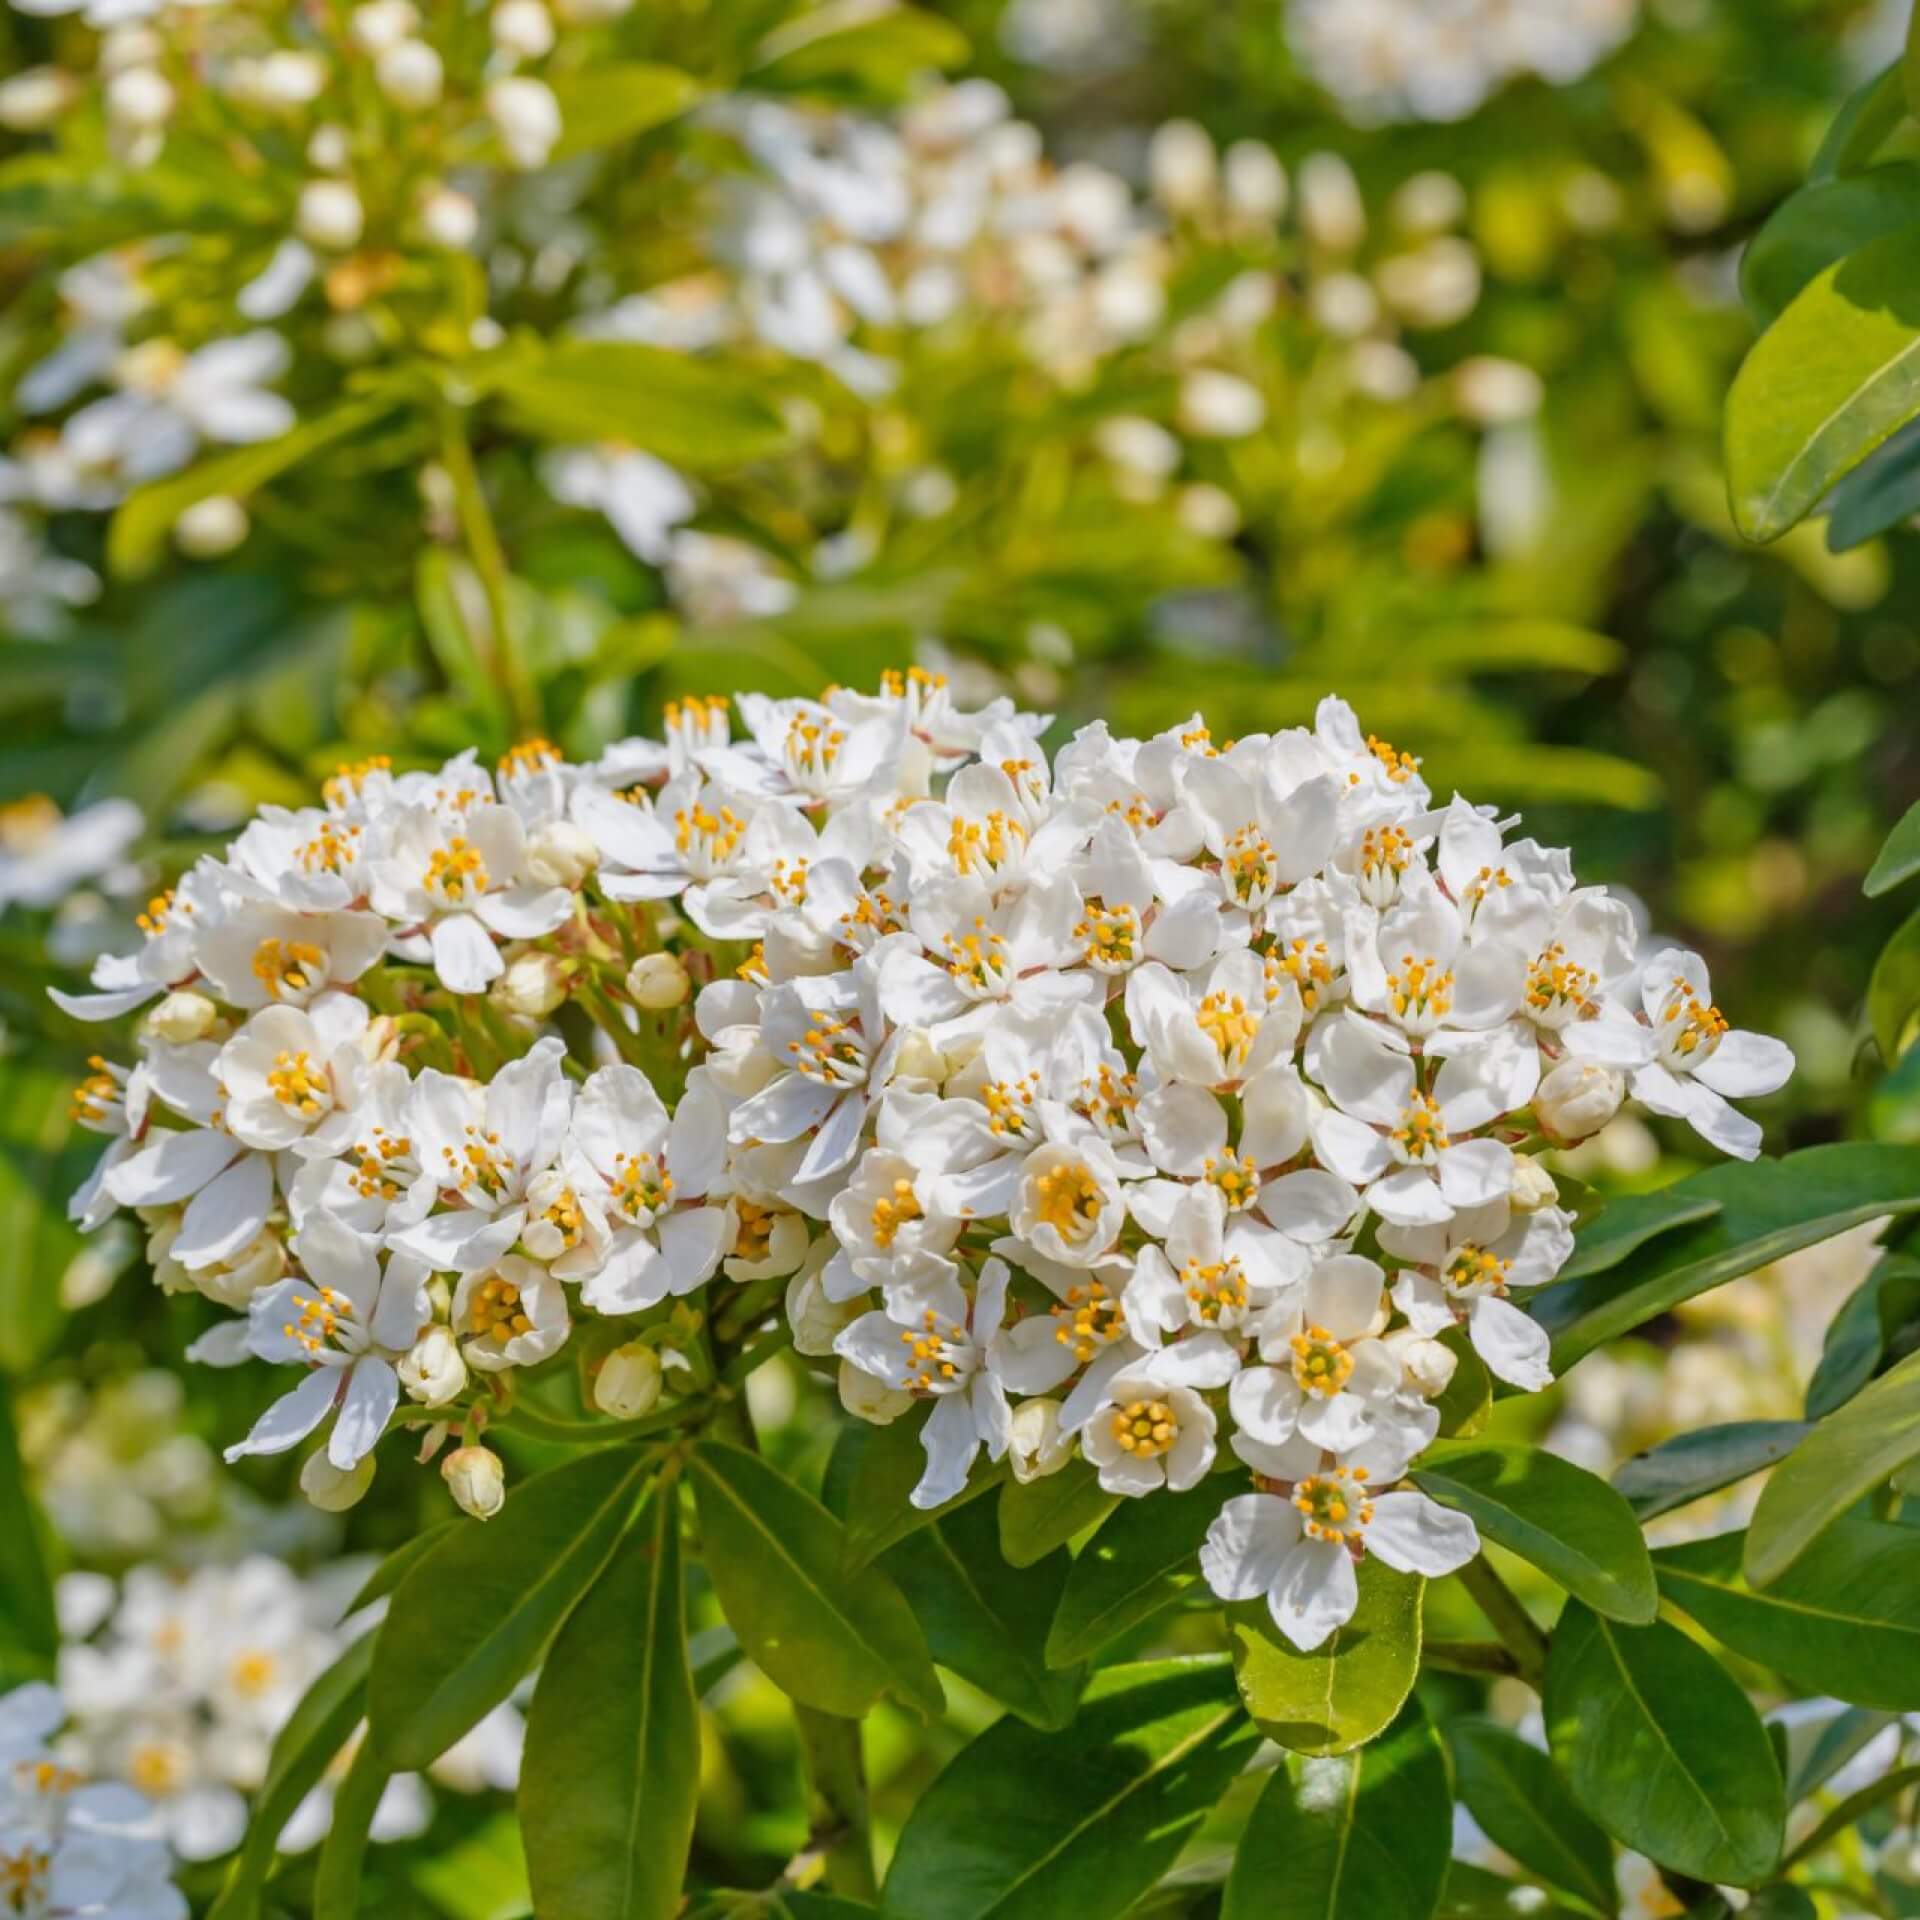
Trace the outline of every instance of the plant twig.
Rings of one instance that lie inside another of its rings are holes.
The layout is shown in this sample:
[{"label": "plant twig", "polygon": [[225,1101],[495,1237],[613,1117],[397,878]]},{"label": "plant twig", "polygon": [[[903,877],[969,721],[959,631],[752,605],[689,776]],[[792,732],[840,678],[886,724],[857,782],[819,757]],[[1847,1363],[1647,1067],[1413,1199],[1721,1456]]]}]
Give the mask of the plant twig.
[{"label": "plant twig", "polygon": [[1538,1691],[1543,1680],[1549,1643],[1546,1635],[1482,1553],[1460,1569],[1460,1579],[1512,1657],[1516,1675]]},{"label": "plant twig", "polygon": [[1464,1674],[1518,1677],[1520,1669],[1516,1656],[1502,1643],[1485,1641],[1426,1640],[1421,1651],[1426,1664],[1437,1669]]}]

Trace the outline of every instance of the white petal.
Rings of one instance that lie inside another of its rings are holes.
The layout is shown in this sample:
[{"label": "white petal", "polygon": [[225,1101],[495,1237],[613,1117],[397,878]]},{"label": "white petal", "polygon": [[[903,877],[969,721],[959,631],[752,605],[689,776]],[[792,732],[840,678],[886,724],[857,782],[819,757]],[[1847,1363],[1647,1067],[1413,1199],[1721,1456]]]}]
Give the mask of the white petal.
[{"label": "white petal", "polygon": [[1253,1366],[1241,1370],[1231,1383],[1228,1406],[1239,1429],[1254,1440],[1267,1445],[1281,1445],[1292,1437],[1296,1429],[1303,1394],[1289,1372],[1279,1367]]},{"label": "white petal", "polygon": [[1268,1595],[1269,1612],[1281,1633],[1301,1651],[1312,1651],[1352,1617],[1358,1597],[1355,1567],[1345,1547],[1335,1542],[1303,1539],[1288,1555]]},{"label": "white petal", "polygon": [[1299,1517],[1290,1502],[1273,1495],[1249,1492],[1226,1501],[1210,1527],[1199,1554],[1201,1568],[1211,1590],[1223,1601],[1245,1601],[1264,1597],[1279,1576],[1283,1561],[1300,1539]]},{"label": "white petal", "polygon": [[925,1472],[909,1497],[912,1505],[923,1510],[940,1506],[964,1490],[967,1476],[981,1443],[969,1398],[961,1392],[939,1397],[920,1437],[928,1460]]},{"label": "white petal", "polygon": [[1727,1032],[1711,1056],[1694,1069],[1694,1077],[1716,1093],[1728,1097],[1748,1097],[1773,1093],[1791,1077],[1795,1062],[1791,1050],[1778,1039],[1743,1031]]},{"label": "white petal", "polygon": [[356,1361],[351,1368],[339,1415],[328,1441],[327,1456],[332,1465],[343,1472],[351,1471],[379,1440],[398,1401],[399,1385],[394,1369],[385,1361],[369,1355]]},{"label": "white petal", "polygon": [[233,1257],[251,1242],[266,1223],[273,1196],[272,1166],[265,1156],[249,1153],[214,1179],[189,1202],[171,1249],[172,1257],[191,1271]]},{"label": "white petal", "polygon": [[225,1449],[224,1458],[230,1463],[246,1455],[275,1454],[289,1450],[319,1426],[332,1409],[342,1381],[338,1368],[321,1367],[308,1374],[292,1391],[272,1404],[261,1416],[245,1440]]},{"label": "white petal", "polygon": [[174,1204],[199,1192],[242,1152],[240,1145],[224,1133],[208,1129],[154,1132],[147,1145],[115,1166],[106,1177],[107,1192],[123,1206],[133,1208]]},{"label": "white petal", "polygon": [[1527,1392],[1538,1392],[1553,1382],[1549,1360],[1550,1339],[1544,1327],[1511,1303],[1493,1296],[1476,1300],[1469,1309],[1469,1334],[1473,1347],[1496,1377]]},{"label": "white petal", "polygon": [[454,914],[436,922],[430,932],[433,965],[442,983],[453,992],[478,994],[504,972],[504,963],[494,940],[480,921],[470,914]]},{"label": "white petal", "polygon": [[1367,1550],[1398,1571],[1435,1576],[1451,1573],[1473,1558],[1481,1546],[1476,1527],[1467,1516],[1447,1510],[1418,1492],[1400,1491],[1374,1497],[1373,1518],[1366,1531]]}]

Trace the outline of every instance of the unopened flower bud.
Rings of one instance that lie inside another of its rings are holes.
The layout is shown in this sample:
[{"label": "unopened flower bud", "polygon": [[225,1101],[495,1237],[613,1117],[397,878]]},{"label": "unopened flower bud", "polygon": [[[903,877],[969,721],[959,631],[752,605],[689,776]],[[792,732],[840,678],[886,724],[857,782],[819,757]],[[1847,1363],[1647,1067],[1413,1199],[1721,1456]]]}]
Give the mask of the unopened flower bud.
[{"label": "unopened flower bud", "polygon": [[1190,213],[1202,210],[1212,201],[1217,179],[1217,162],[1212,140],[1204,128],[1191,120],[1177,119],[1162,123],[1151,139],[1148,158],[1150,184],[1154,198],[1175,213]]},{"label": "unopened flower bud", "polygon": [[396,105],[415,110],[431,107],[440,100],[444,79],[443,63],[437,51],[423,40],[405,39],[379,53],[375,65],[376,79],[383,93]]},{"label": "unopened flower bud", "polygon": [[303,1465],[299,1477],[300,1488],[313,1506],[325,1512],[342,1512],[357,1504],[368,1491],[375,1472],[375,1457],[370,1451],[350,1469],[342,1471],[332,1463],[322,1449],[310,1455]]},{"label": "unopened flower bud", "polygon": [[504,1466],[498,1455],[482,1445],[464,1445],[450,1452],[441,1463],[442,1475],[456,1504],[466,1514],[484,1521],[494,1516],[504,1503],[505,1489]]},{"label": "unopened flower bud", "polygon": [[516,74],[496,81],[487,89],[486,106],[512,165],[525,171],[544,165],[561,135],[563,123],[559,104],[551,89],[537,79]]},{"label": "unopened flower bud", "polygon": [[1038,1397],[1020,1402],[1014,1409],[1009,1428],[1008,1455],[1016,1481],[1024,1484],[1058,1471],[1068,1463],[1074,1451],[1074,1436],[1060,1432],[1060,1403],[1052,1398]]},{"label": "unopened flower bud", "polygon": [[1223,167],[1225,199],[1232,212],[1243,220],[1267,222],[1277,221],[1286,210],[1289,190],[1285,169],[1270,147],[1253,140],[1240,140],[1227,149]]},{"label": "unopened flower bud", "polygon": [[364,229],[364,213],[357,191],[347,182],[329,179],[308,182],[302,189],[297,206],[295,225],[301,237],[315,246],[342,252],[357,245]]},{"label": "unopened flower bud", "polygon": [[1541,1081],[1533,1103],[1543,1126],[1558,1139],[1570,1142],[1582,1140],[1599,1131],[1616,1115],[1625,1097],[1626,1085],[1622,1075],[1593,1063],[1569,1059],[1559,1062]]},{"label": "unopened flower bud", "polygon": [[572,970],[560,955],[533,950],[513,960],[489,990],[489,1000],[505,1013],[531,1019],[544,1019],[568,998]]},{"label": "unopened flower bud", "polygon": [[114,75],[106,89],[106,106],[109,117],[122,126],[137,130],[157,129],[165,124],[172,112],[175,98],[172,86],[161,74],[149,68],[133,68]]},{"label": "unopened flower bud", "polygon": [[216,494],[195,502],[183,509],[173,525],[173,537],[182,552],[192,558],[213,558],[235,550],[246,538],[251,525],[245,509],[233,496]]},{"label": "unopened flower bud", "polygon": [[436,186],[425,194],[420,203],[420,220],[422,232],[434,245],[457,250],[470,246],[477,235],[479,223],[478,209],[467,195],[445,186]]},{"label": "unopened flower bud", "polygon": [[1527,1213],[1556,1204],[1559,1196],[1553,1177],[1537,1157],[1521,1156],[1515,1159],[1508,1204],[1514,1212]]},{"label": "unopened flower bud", "polygon": [[345,168],[350,157],[350,145],[345,129],[332,123],[317,127],[307,143],[306,156],[309,165],[321,172],[333,172]]},{"label": "unopened flower bud", "polygon": [[494,44],[505,53],[521,59],[540,59],[553,48],[555,36],[552,20],[541,0],[502,0],[492,12],[490,24]]},{"label": "unopened flower bud", "polygon": [[662,1011],[684,1004],[692,988],[690,978],[678,956],[657,952],[640,956],[629,969],[625,981],[626,992],[636,1005],[650,1011]]},{"label": "unopened flower bud", "polygon": [[1358,247],[1366,233],[1365,209],[1353,171],[1344,159],[1330,152],[1316,152],[1303,159],[1298,173],[1300,226],[1314,245],[1338,252],[1349,252]]},{"label": "unopened flower bud", "polygon": [[79,85],[65,70],[50,66],[29,68],[0,82],[0,126],[20,133],[40,132],[57,120],[78,97]]},{"label": "unopened flower bud", "polygon": [[285,109],[309,104],[324,90],[328,76],[327,63],[317,55],[292,49],[278,49],[259,62],[254,78],[254,94],[263,106]]},{"label": "unopened flower bud", "polygon": [[843,1359],[838,1374],[838,1391],[843,1406],[850,1415],[875,1425],[887,1425],[907,1411],[914,1403],[913,1394],[890,1387],[884,1380],[866,1372],[849,1360]]},{"label": "unopened flower bud", "polygon": [[452,1401],[467,1385],[468,1370],[455,1336],[446,1325],[430,1325],[419,1337],[407,1354],[398,1361],[395,1371],[411,1400],[429,1407],[439,1407]]},{"label": "unopened flower bud", "polygon": [[593,1399],[598,1410],[620,1419],[636,1419],[650,1412],[660,1399],[662,1368],[658,1353],[644,1342],[633,1341],[608,1353],[593,1381]]},{"label": "unopened flower bud", "polygon": [[183,989],[168,994],[147,1014],[146,1027],[153,1036],[171,1044],[184,1045],[205,1037],[218,1019],[218,1008],[210,998],[197,992]]},{"label": "unopened flower bud", "polygon": [[1457,1367],[1457,1355],[1440,1341],[1414,1333],[1411,1329],[1403,1328],[1383,1336],[1385,1346],[1400,1362],[1406,1384],[1423,1397],[1430,1399],[1443,1392],[1450,1382]]},{"label": "unopened flower bud", "polygon": [[369,0],[368,4],[355,8],[349,19],[349,30],[353,39],[367,52],[376,54],[410,36],[418,24],[419,15],[411,0]]},{"label": "unopened flower bud", "polygon": [[597,868],[599,858],[598,850],[590,835],[570,821],[556,820],[543,825],[528,836],[526,866],[529,876],[539,885],[576,888]]},{"label": "unopened flower bud", "polygon": [[134,21],[110,28],[101,38],[98,54],[98,68],[103,75],[114,75],[136,68],[153,68],[166,56],[166,44],[151,27]]},{"label": "unopened flower bud", "polygon": [[866,1308],[860,1297],[842,1303],[828,1299],[822,1284],[818,1264],[811,1270],[797,1273],[789,1283],[785,1296],[785,1310],[793,1331],[795,1351],[807,1357],[823,1357],[832,1353],[837,1336]]},{"label": "unopened flower bud", "polygon": [[245,1311],[256,1292],[279,1281],[287,1271],[288,1257],[284,1243],[271,1228],[263,1228],[238,1253],[228,1260],[212,1262],[189,1271],[180,1269],[182,1284],[220,1305]]},{"label": "unopened flower bud", "polygon": [[1266,418],[1266,404],[1259,390],[1238,376],[1204,368],[1189,374],[1181,386],[1180,415],[1182,426],[1195,436],[1211,438],[1240,438],[1257,431]]}]

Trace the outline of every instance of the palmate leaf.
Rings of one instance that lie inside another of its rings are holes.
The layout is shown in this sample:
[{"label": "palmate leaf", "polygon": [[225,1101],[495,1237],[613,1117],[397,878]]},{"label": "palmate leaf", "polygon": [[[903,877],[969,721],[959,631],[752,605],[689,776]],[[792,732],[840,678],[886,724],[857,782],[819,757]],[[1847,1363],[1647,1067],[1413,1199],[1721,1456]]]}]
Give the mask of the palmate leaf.
[{"label": "palmate leaf", "polygon": [[1250,1757],[1260,1737],[1239,1707],[1225,1661],[1213,1657],[1112,1667],[1094,1677],[1074,1722],[1061,1732],[1038,1732],[1009,1715],[964,1748],[916,1804],[901,1833],[882,1894],[885,1913],[899,1920],[1102,1920],[1123,1912],[1160,1877]]}]

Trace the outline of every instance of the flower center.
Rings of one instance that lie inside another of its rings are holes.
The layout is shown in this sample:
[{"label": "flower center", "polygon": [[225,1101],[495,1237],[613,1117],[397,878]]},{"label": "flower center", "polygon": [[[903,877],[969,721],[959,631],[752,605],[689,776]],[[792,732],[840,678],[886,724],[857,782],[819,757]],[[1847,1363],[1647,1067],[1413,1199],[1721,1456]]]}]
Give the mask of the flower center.
[{"label": "flower center", "polygon": [[1398,1157],[1406,1164],[1428,1164],[1451,1143],[1442,1123],[1438,1103],[1430,1095],[1415,1093],[1405,1108],[1399,1125],[1390,1132],[1389,1139]]},{"label": "flower center", "polygon": [[1504,866],[1498,867],[1483,866],[1464,889],[1461,903],[1465,911],[1465,916],[1469,925],[1488,898],[1510,887],[1513,883],[1512,876]]},{"label": "flower center", "polygon": [[168,889],[149,899],[145,911],[136,916],[136,925],[149,938],[155,938],[166,931],[175,906],[175,892]]},{"label": "flower center", "polygon": [[1302,1516],[1303,1531],[1312,1539],[1356,1543],[1373,1517],[1364,1468],[1336,1467],[1297,1482],[1292,1501]]},{"label": "flower center", "polygon": [[256,1699],[264,1695],[275,1679],[278,1669],[275,1657],[269,1652],[256,1650],[240,1654],[232,1662],[229,1669],[229,1680],[235,1691],[246,1698]]},{"label": "flower center", "polygon": [[370,1140],[359,1143],[353,1150],[359,1162],[350,1176],[350,1184],[364,1198],[391,1201],[398,1198],[400,1189],[389,1173],[391,1162],[409,1157],[413,1151],[410,1137],[392,1135],[376,1126]]},{"label": "flower center", "polygon": [[726,805],[715,811],[697,804],[674,812],[675,845],[689,871],[705,878],[729,865],[741,848],[747,824]]},{"label": "flower center", "polygon": [[1655,1023],[1656,1039],[1664,1063],[1696,1066],[1712,1056],[1729,1026],[1717,1006],[1702,1001],[1690,984],[1681,976],[1675,976]]},{"label": "flower center", "polygon": [[800,1039],[787,1043],[796,1070],[837,1089],[864,1085],[868,1070],[868,1053],[850,1022],[813,1011],[808,1032]]},{"label": "flower center", "polygon": [[1354,1370],[1354,1360],[1346,1345],[1320,1326],[1309,1326],[1291,1339],[1292,1356],[1291,1369],[1295,1382],[1302,1392],[1323,1398],[1331,1398],[1342,1390]]},{"label": "flower center", "polygon": [[795,784],[819,784],[830,774],[838,759],[847,737],[846,733],[829,722],[798,714],[790,724],[784,750],[787,769]]},{"label": "flower center", "polygon": [[340,823],[330,820],[322,823],[313,837],[299,847],[295,857],[306,872],[322,871],[340,873],[358,860],[363,829],[358,823]]},{"label": "flower center", "polygon": [[1386,772],[1388,778],[1396,784],[1404,784],[1417,769],[1420,763],[1416,756],[1396,750],[1389,742],[1370,734],[1366,738],[1366,748]]},{"label": "flower center", "polygon": [[1083,958],[1088,965],[1101,972],[1118,973],[1130,968],[1136,959],[1142,929],[1140,915],[1134,907],[1125,903],[1109,907],[1097,894],[1086,898],[1083,917],[1074,927],[1074,937],[1083,943]]},{"label": "flower center", "polygon": [[1196,1012],[1197,1023],[1218,1052],[1225,1078],[1237,1078],[1248,1060],[1260,1028],[1260,1016],[1250,1011],[1242,997],[1215,990],[1203,998]]},{"label": "flower center", "polygon": [[957,938],[951,934],[943,935],[949,973],[963,990],[977,997],[996,997],[1005,993],[1009,982],[1005,937],[989,929],[984,918],[976,917],[972,931]]},{"label": "flower center", "polygon": [[1412,837],[1397,825],[1368,828],[1362,836],[1358,873],[1361,893],[1368,903],[1378,908],[1388,905],[1397,897],[1402,877],[1412,858],[1413,846]]},{"label": "flower center", "polygon": [[904,929],[905,921],[900,908],[883,889],[877,888],[863,889],[847,913],[839,917],[842,942],[856,951],[864,951],[878,940]]},{"label": "flower center", "polygon": [[769,874],[769,885],[773,894],[788,905],[799,905],[805,903],[809,862],[804,856],[790,861],[778,856],[772,863]]},{"label": "flower center", "polygon": [[1432,956],[1421,958],[1410,953],[1403,956],[1400,971],[1386,975],[1389,1004],[1404,1029],[1413,1034],[1427,1035],[1440,1025],[1451,1010],[1454,980],[1451,970],[1442,970]]},{"label": "flower center", "polygon": [[1242,1210],[1251,1204],[1260,1189],[1259,1173],[1251,1160],[1230,1149],[1226,1149],[1216,1156],[1209,1156],[1203,1163],[1203,1177],[1222,1193],[1230,1212]]},{"label": "flower center", "polygon": [[729,735],[728,715],[730,703],[727,695],[690,696],[681,701],[668,701],[663,708],[664,731],[668,741],[687,755],[704,748],[726,745]]},{"label": "flower center", "polygon": [[959,1355],[955,1352],[955,1343],[965,1343],[968,1333],[964,1326],[952,1325],[944,1336],[940,1333],[937,1315],[930,1309],[924,1313],[922,1328],[903,1328],[900,1338],[908,1354],[904,1384],[907,1389],[920,1392],[938,1392],[953,1385],[960,1377]]},{"label": "flower center", "polygon": [[564,765],[564,755],[549,741],[539,736],[510,747],[498,762],[498,771],[509,779],[526,778]]},{"label": "flower center", "polygon": [[331,1092],[323,1072],[315,1072],[307,1051],[282,1049],[276,1053],[273,1067],[266,1076],[268,1087],[279,1102],[309,1118],[317,1117],[331,1105]]},{"label": "flower center", "polygon": [[1248,1286],[1241,1262],[1230,1256],[1220,1262],[1206,1263],[1190,1259],[1184,1266],[1182,1279],[1193,1319],[1209,1326],[1234,1326],[1248,1306]]},{"label": "flower center", "polygon": [[1526,1003],[1536,1022],[1558,1028],[1576,1018],[1588,1016],[1597,1011],[1594,996],[1599,980],[1594,972],[1568,960],[1563,947],[1557,942],[1546,947],[1529,967],[1525,991]]},{"label": "flower center", "polygon": [[958,873],[968,876],[983,870],[990,876],[997,875],[1009,859],[1024,849],[1027,836],[1023,825],[996,808],[977,821],[956,816],[949,836],[948,851]]},{"label": "flower center", "polygon": [[642,1224],[669,1202],[674,1188],[674,1181],[650,1152],[616,1154],[613,1190],[616,1204],[630,1218]]},{"label": "flower center", "polygon": [[1116,1073],[1110,1065],[1102,1063],[1094,1076],[1083,1079],[1076,1110],[1103,1133],[1112,1137],[1130,1137],[1139,1098],[1137,1077],[1130,1073]]},{"label": "flower center", "polygon": [[1265,905],[1272,897],[1278,886],[1278,863],[1270,843],[1254,825],[1240,827],[1224,844],[1223,873],[1229,894],[1238,905],[1251,911]]},{"label": "flower center", "polygon": [[98,1124],[120,1104],[120,1087],[108,1069],[108,1064],[102,1055],[89,1056],[88,1066],[93,1070],[74,1087],[69,1116],[80,1123]]},{"label": "flower center", "polygon": [[1078,1363],[1085,1364],[1101,1349],[1124,1336],[1127,1330],[1122,1305],[1098,1279],[1068,1288],[1065,1303],[1049,1310],[1057,1323],[1055,1341],[1070,1347]]},{"label": "flower center", "polygon": [[424,882],[425,890],[450,904],[461,905],[488,889],[489,878],[480,852],[464,835],[451,838],[446,846],[432,850]]},{"label": "flower center", "polygon": [[320,948],[304,942],[284,942],[277,938],[265,938],[258,944],[251,965],[252,972],[272,999],[278,1000],[288,993],[306,994],[323,982],[326,974],[326,956]]},{"label": "flower center", "polygon": [[392,762],[388,756],[376,755],[354,762],[341,762],[322,785],[322,797],[331,808],[342,808],[358,797],[372,776],[391,771]]},{"label": "flower center", "polygon": [[342,1293],[323,1285],[315,1294],[293,1294],[290,1301],[298,1310],[298,1320],[283,1324],[283,1336],[299,1344],[308,1354],[317,1356],[336,1335],[342,1322],[353,1319],[352,1301]]},{"label": "flower center", "polygon": [[1041,1219],[1069,1243],[1085,1242],[1093,1230],[1102,1210],[1103,1198],[1100,1185],[1088,1168],[1077,1162],[1051,1168],[1036,1177],[1037,1211]]},{"label": "flower center", "polygon": [[151,1798],[166,1798],[184,1786],[187,1774],[187,1759],[176,1744],[160,1741],[150,1741],[136,1744],[128,1754],[127,1771],[130,1784]]},{"label": "flower center", "polygon": [[457,1152],[451,1148],[442,1149],[448,1175],[448,1184],[456,1188],[473,1188],[496,1200],[507,1190],[510,1161],[499,1149],[499,1134],[469,1125],[465,1128],[466,1142]]},{"label": "flower center", "polygon": [[753,1264],[770,1257],[772,1235],[785,1210],[738,1198],[735,1203],[736,1233],[730,1256]]},{"label": "flower center", "polygon": [[1167,1454],[1179,1438],[1179,1426],[1170,1404],[1160,1400],[1136,1400],[1116,1409],[1111,1423],[1114,1441],[1124,1451],[1145,1461]]},{"label": "flower center", "polygon": [[901,1227],[924,1217],[909,1179],[903,1177],[894,1179],[889,1192],[875,1201],[871,1213],[871,1227],[875,1245],[883,1251],[890,1249]]},{"label": "flower center", "polygon": [[570,1186],[561,1190],[543,1211],[541,1218],[557,1233],[568,1248],[578,1245],[582,1232],[582,1216],[576,1195]]},{"label": "flower center", "polygon": [[1267,956],[1269,972],[1276,968],[1294,981],[1306,1012],[1315,1012],[1330,995],[1334,982],[1334,971],[1325,940],[1310,941],[1302,936],[1283,944],[1277,941]]},{"label": "flower center", "polygon": [[519,1288],[512,1283],[496,1276],[483,1281],[472,1296],[468,1316],[473,1336],[503,1347],[515,1336],[533,1331],[533,1322],[525,1310]]},{"label": "flower center", "polygon": [[1017,1081],[990,1082],[983,1087],[981,1097],[987,1109],[989,1130],[998,1136],[1027,1137],[1038,1086],[1038,1073],[1030,1073]]},{"label": "flower center", "polygon": [[1455,1249],[1449,1259],[1443,1275],[1443,1283],[1449,1292],[1459,1297],[1469,1299],[1491,1296],[1504,1296],[1507,1291],[1506,1278],[1512,1263],[1475,1243],[1465,1242]]}]

